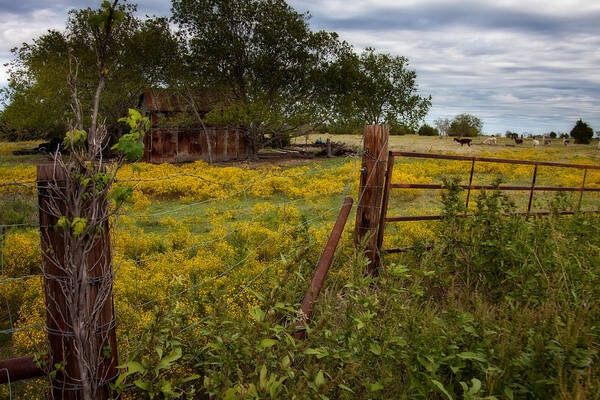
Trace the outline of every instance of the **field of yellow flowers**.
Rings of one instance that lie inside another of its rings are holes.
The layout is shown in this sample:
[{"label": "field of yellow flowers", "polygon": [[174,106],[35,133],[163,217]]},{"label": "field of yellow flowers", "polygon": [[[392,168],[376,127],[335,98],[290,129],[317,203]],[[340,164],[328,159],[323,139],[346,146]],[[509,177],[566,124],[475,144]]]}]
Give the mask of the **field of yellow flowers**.
[{"label": "field of yellow flowers", "polygon": [[[288,273],[285,266],[298,257],[316,262],[344,196],[358,197],[360,158],[356,156],[340,159],[322,160],[289,166],[264,166],[256,168],[239,166],[211,166],[201,161],[180,165],[138,163],[124,166],[118,173],[119,184],[134,187],[132,199],[111,223],[116,277],[114,294],[121,353],[130,351],[130,341],[152,318],[154,307],[175,302],[191,317],[192,328],[211,307],[211,298],[218,296],[226,299],[233,313],[242,314],[260,302],[251,288],[270,286],[273,277]],[[36,224],[35,163],[44,159],[29,156],[23,161],[9,154],[17,148],[32,147],[33,143],[0,143],[0,221],[3,226],[1,247],[2,251],[0,329],[18,329],[11,335],[0,335],[0,357],[31,354],[43,348],[44,335],[42,327],[45,320],[40,269],[39,235],[35,226],[8,226]],[[525,148],[473,146],[470,152],[481,156],[553,161],[599,165],[600,152],[588,146]],[[414,159],[397,159],[392,180],[399,183],[440,183],[446,176],[459,176],[466,184],[470,168],[470,162]],[[440,192],[413,190],[397,190],[391,195],[390,215],[430,214],[439,212]],[[507,183],[526,184],[531,181],[532,167],[507,164],[480,164],[475,167],[474,184],[489,183],[499,176]],[[386,235],[384,247],[406,246],[416,239],[434,239],[434,223],[412,223],[391,225]],[[578,187],[582,181],[582,171],[575,169],[539,168],[537,183]],[[402,141],[412,140],[419,151],[468,151],[443,144],[436,138],[403,137]],[[600,208],[600,200],[597,195],[585,193],[582,208]],[[600,171],[588,171],[586,186],[600,188]],[[551,196],[536,193],[534,208],[546,209]],[[353,224],[349,222],[341,252],[349,254]],[[510,193],[518,207],[526,205],[527,194]],[[340,261],[332,273],[343,280],[348,272]],[[405,150],[407,145],[392,142],[392,148]],[[23,186],[1,186],[15,181],[28,183]],[[576,204],[577,194],[569,197],[566,201]]]}]

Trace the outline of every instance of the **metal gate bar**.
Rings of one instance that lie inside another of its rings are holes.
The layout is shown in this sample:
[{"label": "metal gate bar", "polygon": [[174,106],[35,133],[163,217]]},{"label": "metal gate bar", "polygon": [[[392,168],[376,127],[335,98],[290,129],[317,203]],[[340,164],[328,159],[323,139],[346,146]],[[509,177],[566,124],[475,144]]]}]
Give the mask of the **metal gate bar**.
[{"label": "metal gate bar", "polygon": [[[394,253],[406,251],[407,248],[382,249],[385,226],[387,222],[438,220],[442,219],[442,215],[394,216],[387,216],[389,201],[390,189],[444,189],[442,184],[414,184],[392,183],[392,177],[395,157],[399,156],[403,157],[467,161],[471,161],[471,167],[468,185],[459,185],[462,189],[467,189],[467,194],[465,206],[465,213],[456,217],[471,217],[475,214],[468,214],[468,207],[471,190],[485,190],[530,191],[527,212],[517,212],[510,215],[540,216],[551,215],[550,211],[531,212],[534,191],[575,192],[580,192],[578,207],[580,207],[584,192],[600,192],[600,188],[586,188],[585,185],[588,169],[600,170],[600,165],[591,165],[560,163],[553,162],[480,157],[408,152],[396,152],[390,151],[388,159],[379,225],[377,235],[377,247],[381,252]],[[475,162],[504,163],[534,166],[531,186],[519,186],[509,185],[505,186],[481,185],[472,185],[475,166]],[[584,169],[582,186],[576,187],[535,186],[538,166]],[[576,211],[561,211],[559,215],[573,215]],[[600,209],[596,211],[585,211],[585,213],[600,213]]]}]

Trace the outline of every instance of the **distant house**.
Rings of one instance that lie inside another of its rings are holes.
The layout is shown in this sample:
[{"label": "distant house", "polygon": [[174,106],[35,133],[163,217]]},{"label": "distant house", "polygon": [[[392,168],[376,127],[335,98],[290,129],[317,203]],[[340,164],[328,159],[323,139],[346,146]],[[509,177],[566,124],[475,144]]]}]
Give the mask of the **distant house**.
[{"label": "distant house", "polygon": [[[166,89],[150,89],[144,91],[140,98],[140,105],[145,116],[149,117],[151,122],[151,129],[144,139],[145,148],[143,160],[150,163],[183,162],[201,160],[213,162],[246,159],[248,155],[248,146],[245,137],[239,129],[205,124],[204,127],[197,117],[202,117],[212,109],[211,105],[215,105],[215,100],[206,95],[194,94],[194,98],[188,101],[184,97]],[[209,147],[211,151],[213,157],[209,157]]]}]

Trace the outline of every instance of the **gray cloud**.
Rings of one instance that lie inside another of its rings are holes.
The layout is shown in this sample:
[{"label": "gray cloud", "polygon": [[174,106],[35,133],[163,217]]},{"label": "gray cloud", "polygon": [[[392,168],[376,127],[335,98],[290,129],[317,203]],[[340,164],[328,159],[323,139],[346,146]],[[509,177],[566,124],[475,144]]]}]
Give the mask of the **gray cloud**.
[{"label": "gray cloud", "polygon": [[[488,134],[508,130],[542,132],[550,130],[568,131],[579,117],[587,120],[596,130],[600,129],[600,37],[597,22],[600,18],[600,3],[587,0],[404,0],[400,1],[384,0],[292,0],[290,4],[300,11],[310,11],[312,18],[310,22],[314,28],[334,31],[358,49],[369,47],[394,54],[407,56],[417,73],[421,93],[433,95],[433,106],[427,121],[440,117],[450,117],[463,112],[475,113],[485,121],[484,129]],[[8,62],[10,48],[41,34],[50,28],[62,29],[68,8],[97,6],[100,1],[74,0],[53,2],[34,0],[11,2],[0,0],[0,63]],[[170,1],[148,0],[139,3],[138,14],[170,15]],[[0,87],[7,83],[6,69],[0,66]]]},{"label": "gray cloud", "polygon": [[600,129],[600,74],[597,66],[600,62],[600,37],[597,22],[600,18],[600,4],[581,0],[547,1],[528,0],[524,1],[503,0],[470,2],[460,1],[410,1],[396,2],[375,0],[374,4],[354,1],[345,7],[341,1],[327,0],[323,2],[294,2],[299,10],[310,8],[312,16],[311,23],[315,28],[339,31],[341,37],[360,49],[371,46],[380,50],[408,57],[417,73],[421,91],[433,96],[433,107],[426,120],[430,122],[439,117],[451,117],[465,111],[480,116],[485,122],[484,130],[488,133],[503,132],[507,129],[534,132],[553,130],[569,131],[577,118],[587,120],[596,129]]},{"label": "gray cloud", "polygon": [[450,4],[416,4],[409,7],[397,8],[380,8],[355,17],[336,18],[335,15],[326,15],[315,13],[313,20],[314,24],[328,29],[339,30],[351,29],[376,31],[389,29],[391,27],[401,27],[406,30],[427,31],[432,29],[441,30],[457,26],[468,26],[474,29],[495,29],[542,33],[553,35],[560,32],[564,33],[585,32],[596,29],[600,15],[600,11],[579,16],[570,14],[565,16],[539,14],[534,11],[502,8],[483,2],[474,3],[462,2],[454,2]]}]

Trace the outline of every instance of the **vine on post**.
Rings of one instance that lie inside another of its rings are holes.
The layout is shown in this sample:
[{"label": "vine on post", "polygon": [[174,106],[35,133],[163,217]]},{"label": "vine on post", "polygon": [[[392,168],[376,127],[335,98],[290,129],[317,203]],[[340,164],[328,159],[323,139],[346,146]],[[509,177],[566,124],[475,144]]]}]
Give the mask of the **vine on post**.
[{"label": "vine on post", "polygon": [[[149,120],[133,109],[120,121],[129,125],[130,131],[108,150],[109,140],[105,122],[99,115],[99,101],[109,72],[106,68],[107,49],[110,42],[112,29],[122,18],[122,12],[116,8],[117,2],[104,1],[100,9],[90,17],[89,23],[96,42],[95,47],[98,71],[98,84],[95,91],[89,128],[85,129],[82,109],[77,90],[78,61],[70,57],[71,70],[67,80],[71,95],[73,117],[68,123],[68,130],[63,140],[65,155],[57,150],[52,156],[52,164],[38,167],[41,236],[47,313],[47,329],[49,345],[48,375],[52,383],[53,398],[102,399],[108,398],[109,383],[116,378],[117,359],[114,310],[112,296],[114,276],[110,247],[109,226],[110,220],[132,193],[132,187],[113,187],[117,172],[123,163],[139,159],[143,154],[143,136],[149,128]],[[54,365],[60,365],[60,369],[53,369]]]}]

